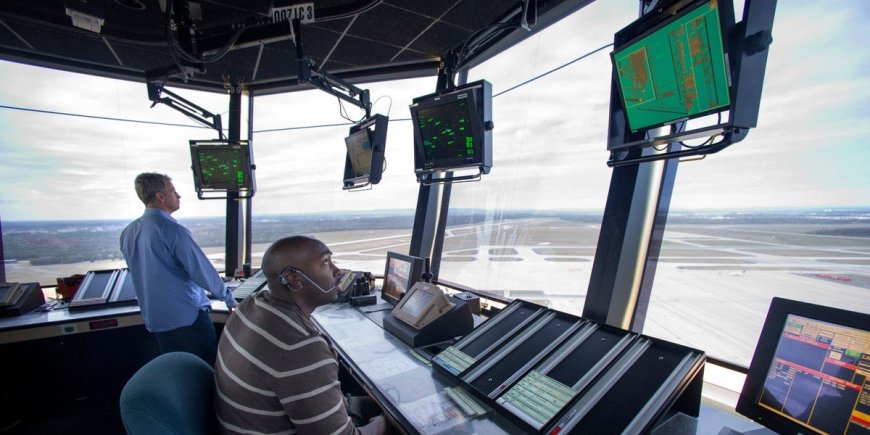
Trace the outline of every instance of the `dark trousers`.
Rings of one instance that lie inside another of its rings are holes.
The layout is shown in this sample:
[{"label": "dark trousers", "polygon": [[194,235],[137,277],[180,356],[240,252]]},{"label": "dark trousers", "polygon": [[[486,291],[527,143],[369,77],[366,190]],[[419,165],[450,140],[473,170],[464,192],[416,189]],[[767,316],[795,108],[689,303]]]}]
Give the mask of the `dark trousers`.
[{"label": "dark trousers", "polygon": [[178,351],[188,352],[198,356],[210,365],[214,366],[217,350],[217,339],[213,323],[207,311],[200,310],[194,323],[190,326],[163,332],[155,333],[161,354]]}]

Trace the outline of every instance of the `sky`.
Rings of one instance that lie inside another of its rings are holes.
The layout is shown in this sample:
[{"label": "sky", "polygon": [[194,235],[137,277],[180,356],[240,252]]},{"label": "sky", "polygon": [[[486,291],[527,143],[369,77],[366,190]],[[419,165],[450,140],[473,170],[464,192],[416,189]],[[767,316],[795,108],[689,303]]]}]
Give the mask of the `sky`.
[{"label": "sky", "polygon": [[[703,160],[680,163],[671,208],[685,210],[734,210],[791,207],[870,207],[870,51],[863,31],[870,16],[870,2],[863,0],[786,0],[778,4],[758,123],[746,140]],[[214,138],[212,131],[199,128],[181,114],[161,104],[151,109],[144,84],[93,77],[0,61],[0,105],[186,125],[179,127],[96,120],[0,108],[0,182],[5,187],[0,196],[0,220],[130,219],[140,215],[143,207],[133,192],[132,180],[142,171],[169,173],[183,198],[177,217],[222,216],[225,201],[199,201],[193,189],[188,140]],[[608,48],[536,81],[494,98],[494,167],[480,182],[454,185],[451,207],[552,210],[556,209],[603,210],[612,170],[606,166],[607,112],[611,71]],[[408,107],[412,98],[434,91],[435,77],[384,83],[361,84],[371,92],[375,111],[391,117],[386,150],[387,167],[381,183],[364,192],[341,191],[347,126],[275,131],[264,130],[341,123],[337,99],[317,90],[256,98],[253,144],[258,190],[254,199],[255,215],[384,209],[413,210],[419,188],[413,175],[412,136]],[[469,81],[487,79],[496,94],[610,43],[614,33],[637,17],[637,2],[628,0],[598,1],[469,72]],[[211,112],[225,113],[229,98],[223,95],[173,90]],[[363,113],[346,103],[347,112],[356,119]]]}]

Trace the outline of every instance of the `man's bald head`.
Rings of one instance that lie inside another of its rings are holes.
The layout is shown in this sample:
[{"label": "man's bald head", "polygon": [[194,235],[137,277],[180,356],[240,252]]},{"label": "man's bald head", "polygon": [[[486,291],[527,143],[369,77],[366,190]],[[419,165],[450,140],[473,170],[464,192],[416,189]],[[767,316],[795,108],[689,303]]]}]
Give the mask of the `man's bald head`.
[{"label": "man's bald head", "polygon": [[275,277],[287,267],[292,266],[298,268],[311,259],[311,257],[319,255],[326,247],[321,241],[307,236],[291,236],[279,240],[273,243],[267,250],[264,255],[262,262],[262,268],[268,277]]},{"label": "man's bald head", "polygon": [[263,257],[262,267],[267,277],[271,292],[291,300],[298,305],[307,316],[317,307],[332,302],[336,299],[338,279],[340,271],[332,261],[332,253],[325,244],[314,238],[303,236],[293,236],[278,240],[269,247]]}]

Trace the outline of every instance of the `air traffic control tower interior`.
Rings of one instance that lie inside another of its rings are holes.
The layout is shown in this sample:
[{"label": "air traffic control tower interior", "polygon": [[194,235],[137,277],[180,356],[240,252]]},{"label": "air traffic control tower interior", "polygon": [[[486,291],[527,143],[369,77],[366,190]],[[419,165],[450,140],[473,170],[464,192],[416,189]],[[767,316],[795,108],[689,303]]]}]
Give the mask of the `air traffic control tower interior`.
[{"label": "air traffic control tower interior", "polygon": [[[149,110],[197,124],[172,154],[149,161],[181,159],[190,188],[183,204],[207,203],[222,214],[218,220],[181,220],[194,232],[215,223],[223,233],[206,250],[239,302],[269,287],[260,263],[268,242],[292,234],[312,234],[329,245],[343,270],[338,300],[315,311],[311,320],[333,346],[351,389],[372,397],[399,433],[650,433],[663,434],[870,433],[870,316],[865,294],[845,308],[771,289],[762,306],[734,314],[752,333],[720,338],[751,350],[741,361],[690,338],[700,318],[726,316],[714,302],[677,312],[670,334],[650,333],[654,281],[670,245],[663,239],[679,164],[697,160],[699,165],[728,154],[765,127],[759,122],[770,54],[778,50],[774,37],[776,0],[638,0],[631,16],[603,31],[604,45],[584,52],[575,62],[597,54],[607,58],[595,87],[610,92],[595,109],[606,133],[597,138],[599,165],[608,171],[600,214],[566,212],[555,219],[521,207],[496,217],[475,211],[501,194],[487,186],[502,182],[497,172],[574,159],[576,151],[536,149],[532,155],[500,166],[500,154],[528,135],[549,136],[560,122],[515,124],[513,107],[499,99],[515,83],[498,83],[485,72],[507,68],[501,55],[604,5],[605,0],[519,0],[427,2],[400,0],[316,0],[304,3],[257,0],[10,0],[0,6],[0,59],[11,63],[134,83]],[[156,344],[145,329],[127,264],[89,260],[77,277],[51,269],[56,285],[5,252],[19,247],[20,234],[40,233],[13,219],[2,223],[0,242],[0,368],[11,377],[2,391],[0,433],[124,433],[118,402],[121,390],[134,374],[158,355]],[[274,98],[291,105],[299,94],[328,101],[348,122],[325,127],[291,144],[267,145],[272,130],[255,127],[259,119],[284,115]],[[509,290],[481,269],[459,274],[463,264],[486,260],[487,265],[513,262]],[[870,282],[840,268],[835,274],[800,270],[775,284],[800,284],[793,275],[821,280]],[[700,255],[698,247],[733,240],[717,230],[684,239],[685,258]],[[324,218],[301,206],[335,197],[335,203],[369,206]],[[419,83],[404,108],[385,104],[390,88]],[[211,314],[218,336],[233,312],[215,298]],[[269,214],[277,202],[299,205],[290,217]],[[565,174],[561,183],[584,183],[582,166]],[[589,279],[578,280],[568,273],[586,260]],[[526,177],[505,190],[518,192],[540,181]],[[564,47],[536,47],[541,56]],[[696,278],[680,288],[708,285]],[[478,189],[470,202],[461,190]],[[319,184],[323,172],[334,179]]]}]

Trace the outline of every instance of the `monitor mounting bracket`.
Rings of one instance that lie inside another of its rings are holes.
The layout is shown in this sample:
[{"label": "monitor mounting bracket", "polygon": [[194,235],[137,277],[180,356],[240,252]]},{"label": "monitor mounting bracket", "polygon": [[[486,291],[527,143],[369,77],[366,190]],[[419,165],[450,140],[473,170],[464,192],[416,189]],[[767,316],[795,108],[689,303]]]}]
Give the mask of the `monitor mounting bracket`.
[{"label": "monitor mounting bracket", "polygon": [[323,91],[357,106],[365,110],[367,119],[371,116],[371,103],[369,90],[363,90],[344,80],[327,72],[312,59],[304,55],[303,49],[301,20],[295,18],[292,22],[292,34],[297,53],[298,82],[310,84]]},{"label": "monitor mounting bracket", "polygon": [[[146,72],[146,84],[149,98],[152,102],[152,109],[157,103],[162,103],[183,114],[206,127],[213,129],[217,131],[220,139],[225,139],[222,128],[221,118],[219,114],[214,114],[202,108],[165,88],[163,78],[173,71],[167,71],[166,68],[157,71],[150,71]],[[175,66],[168,69],[176,70]]]}]

